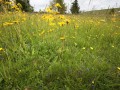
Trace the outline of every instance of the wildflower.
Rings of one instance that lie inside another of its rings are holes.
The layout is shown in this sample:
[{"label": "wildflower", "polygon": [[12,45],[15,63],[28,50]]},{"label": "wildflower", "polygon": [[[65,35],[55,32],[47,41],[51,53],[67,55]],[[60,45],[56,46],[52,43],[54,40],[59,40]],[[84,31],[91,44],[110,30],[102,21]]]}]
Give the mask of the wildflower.
[{"label": "wildflower", "polygon": [[51,8],[52,7],[48,7],[47,9],[46,7],[46,12],[51,13],[53,12]]},{"label": "wildflower", "polygon": [[55,23],[49,23],[50,26],[55,26]]},{"label": "wildflower", "polygon": [[19,70],[20,73],[22,70]]},{"label": "wildflower", "polygon": [[61,19],[65,19],[65,16],[64,15],[60,15],[59,18]]},{"label": "wildflower", "polygon": [[71,20],[67,19],[65,20],[66,24],[69,24],[71,22],[69,21]]},{"label": "wildflower", "polygon": [[104,34],[101,35],[104,36]]},{"label": "wildflower", "polygon": [[65,25],[65,22],[59,22],[57,23],[61,26]]},{"label": "wildflower", "polygon": [[65,40],[65,37],[63,36],[59,38],[61,39],[59,40]]},{"label": "wildflower", "polygon": [[2,26],[9,26],[14,24],[10,22],[6,22],[2,24],[4,25]]},{"label": "wildflower", "polygon": [[9,4],[9,5],[13,3],[11,2],[5,2],[5,4]]},{"label": "wildflower", "polygon": [[93,47],[90,47],[91,50],[93,50]]},{"label": "wildflower", "polygon": [[74,27],[75,29],[79,28],[79,25],[77,23]]},{"label": "wildflower", "polygon": [[20,22],[18,21],[11,21],[14,23],[18,24]]},{"label": "wildflower", "polygon": [[58,3],[56,3],[55,6],[61,8],[63,7]]},{"label": "wildflower", "polygon": [[110,46],[113,48],[114,48],[114,45]]},{"label": "wildflower", "polygon": [[118,70],[120,70],[120,67],[117,67]]},{"label": "wildflower", "polygon": [[94,80],[93,79],[92,84],[94,84]]},{"label": "wildflower", "polygon": [[23,21],[26,21],[26,18],[22,18]]},{"label": "wildflower", "polygon": [[0,51],[3,51],[3,48],[0,48]]},{"label": "wildflower", "polygon": [[85,50],[87,48],[83,47],[82,49]]}]

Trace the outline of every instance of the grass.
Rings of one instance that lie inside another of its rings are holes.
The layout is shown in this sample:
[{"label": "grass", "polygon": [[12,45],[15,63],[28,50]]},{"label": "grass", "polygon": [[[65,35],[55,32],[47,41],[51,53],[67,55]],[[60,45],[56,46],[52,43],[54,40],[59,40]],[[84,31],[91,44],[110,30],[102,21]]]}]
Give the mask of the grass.
[{"label": "grass", "polygon": [[3,90],[119,90],[120,88],[120,20],[119,16],[115,15],[110,17],[91,17],[90,15],[86,16],[82,15],[53,15],[45,14],[41,15],[37,14],[17,13],[8,13],[6,14],[1,14],[0,17],[1,18],[0,25],[0,49],[1,47],[0,54],[0,89]]}]

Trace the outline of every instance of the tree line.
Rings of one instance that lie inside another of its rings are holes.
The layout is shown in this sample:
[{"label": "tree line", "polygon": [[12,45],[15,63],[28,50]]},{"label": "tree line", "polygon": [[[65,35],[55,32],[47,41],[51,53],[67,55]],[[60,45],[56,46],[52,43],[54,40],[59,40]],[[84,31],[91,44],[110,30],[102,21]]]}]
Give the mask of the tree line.
[{"label": "tree line", "polygon": [[[9,2],[14,1],[14,2],[17,6],[18,3],[21,4],[22,7],[21,8],[22,11],[29,12],[33,12],[34,10],[34,9],[30,4],[30,0],[0,0],[0,11],[2,11],[4,9],[5,5],[4,6],[5,2]],[[50,3],[50,5],[51,9],[52,9],[59,12],[61,14],[62,14],[66,13],[67,9],[67,7],[65,3],[64,4],[64,0],[52,0]],[[72,6],[71,6],[70,10],[72,14],[78,14],[80,11],[79,12],[80,8],[78,2],[78,0],[74,0],[74,2],[72,2]],[[55,7],[55,4],[59,4],[61,6],[59,7]]]}]

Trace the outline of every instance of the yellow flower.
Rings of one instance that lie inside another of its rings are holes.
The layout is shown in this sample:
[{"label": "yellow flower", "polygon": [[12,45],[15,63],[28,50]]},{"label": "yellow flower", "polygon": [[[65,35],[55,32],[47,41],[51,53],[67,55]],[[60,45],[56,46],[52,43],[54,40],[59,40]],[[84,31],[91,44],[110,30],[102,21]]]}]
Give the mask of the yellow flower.
[{"label": "yellow flower", "polygon": [[58,3],[56,3],[55,6],[61,8],[63,7]]},{"label": "yellow flower", "polygon": [[114,48],[114,45],[110,46],[113,48]]},{"label": "yellow flower", "polygon": [[63,36],[59,38],[61,39],[59,40],[65,40],[65,37]]},{"label": "yellow flower", "polygon": [[61,26],[65,25],[65,22],[59,22],[57,23]]},{"label": "yellow flower", "polygon": [[120,67],[117,67],[118,70],[120,70]]},{"label": "yellow flower", "polygon": [[52,9],[50,8],[52,7],[48,7],[47,9],[46,7],[46,12],[51,13],[53,13]]},{"label": "yellow flower", "polygon": [[77,24],[73,27],[76,29],[80,28],[79,27],[79,25]]},{"label": "yellow flower", "polygon": [[14,23],[18,24],[20,22],[16,20],[17,21],[11,21]]},{"label": "yellow flower", "polygon": [[95,83],[93,79],[92,84],[94,84]]},{"label": "yellow flower", "polygon": [[2,26],[9,26],[15,24],[10,22],[6,22],[2,24],[4,25]]},{"label": "yellow flower", "polygon": [[3,51],[3,48],[0,48],[0,51]]},{"label": "yellow flower", "polygon": [[87,48],[83,47],[82,49],[85,50]]},{"label": "yellow flower", "polygon": [[71,22],[69,21],[71,20],[67,19],[65,20],[66,24],[69,24]]},{"label": "yellow flower", "polygon": [[5,2],[5,4],[12,4],[12,2]]},{"label": "yellow flower", "polygon": [[61,19],[65,19],[65,16],[64,15],[60,15],[59,18]]},{"label": "yellow flower", "polygon": [[55,26],[55,23],[49,23],[50,26]]},{"label": "yellow flower", "polygon": [[26,18],[22,18],[23,21],[26,21]]},{"label": "yellow flower", "polygon": [[91,50],[93,50],[93,47],[90,47]]}]

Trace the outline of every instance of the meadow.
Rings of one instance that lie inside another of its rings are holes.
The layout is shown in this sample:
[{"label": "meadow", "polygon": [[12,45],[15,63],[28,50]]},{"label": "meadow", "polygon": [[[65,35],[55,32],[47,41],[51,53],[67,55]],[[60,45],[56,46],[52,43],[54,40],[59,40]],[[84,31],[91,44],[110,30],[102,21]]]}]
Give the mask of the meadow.
[{"label": "meadow", "polygon": [[37,13],[35,14],[16,12],[10,12],[6,13],[0,13],[0,90],[119,90],[120,88],[120,19],[119,15],[100,16],[82,15],[69,15],[41,14]]}]

